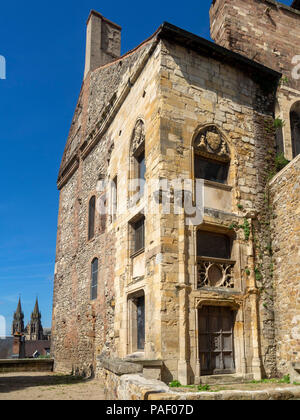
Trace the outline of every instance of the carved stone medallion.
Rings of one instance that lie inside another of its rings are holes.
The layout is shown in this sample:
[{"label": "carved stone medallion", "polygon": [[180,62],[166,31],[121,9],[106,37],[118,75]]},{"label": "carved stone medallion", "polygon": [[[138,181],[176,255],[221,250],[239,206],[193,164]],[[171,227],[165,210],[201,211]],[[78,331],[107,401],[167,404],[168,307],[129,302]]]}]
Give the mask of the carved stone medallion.
[{"label": "carved stone medallion", "polygon": [[229,150],[226,141],[222,135],[215,126],[209,126],[199,133],[195,141],[194,146],[196,151],[201,154],[208,155],[213,155],[223,160],[230,160]]}]

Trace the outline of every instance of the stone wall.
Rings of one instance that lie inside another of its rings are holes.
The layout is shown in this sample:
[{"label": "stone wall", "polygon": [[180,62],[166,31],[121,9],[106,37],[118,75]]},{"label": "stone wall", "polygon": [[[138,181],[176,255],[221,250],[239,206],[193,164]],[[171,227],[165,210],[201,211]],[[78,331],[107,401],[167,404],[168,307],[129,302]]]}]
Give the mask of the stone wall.
[{"label": "stone wall", "polygon": [[[95,372],[97,354],[125,358],[132,350],[130,344],[130,327],[129,298],[143,291],[145,297],[146,339],[143,358],[163,362],[162,379],[166,383],[178,378],[182,383],[199,381],[200,374],[197,347],[197,310],[204,304],[231,306],[237,313],[235,332],[236,371],[242,376],[250,373],[260,378],[258,323],[258,290],[255,277],[255,257],[253,253],[253,237],[247,237],[239,226],[246,221],[250,226],[264,205],[264,190],[267,174],[274,160],[274,133],[269,129],[273,121],[274,90],[278,75],[256,66],[235,57],[237,63],[233,67],[230,52],[219,49],[216,56],[213,46],[203,52],[202,40],[197,39],[199,49],[187,49],[185,43],[191,35],[183,33],[181,43],[174,43],[170,36],[150,40],[125,58],[97,70],[86,78],[80,97],[80,104],[75,114],[72,132],[80,133],[75,143],[70,137],[66,147],[59,180],[60,195],[53,311],[53,335],[52,352],[55,357],[55,370],[90,375]],[[191,179],[193,175],[193,140],[201,128],[211,125],[217,127],[228,147],[231,159],[226,211],[216,202],[216,209],[205,206],[204,227],[228,233],[235,239],[234,256],[236,263],[236,289],[232,292],[228,290],[199,290],[197,286],[196,263],[196,231],[200,226],[187,226],[184,213],[178,214],[147,213],[145,223],[144,272],[136,278],[132,275],[134,261],[131,257],[132,241],[130,234],[130,223],[145,207],[147,198],[151,198],[154,192],[150,189],[134,208],[128,208],[128,194],[131,169],[131,144],[132,134],[137,120],[143,121],[145,132],[146,179]],[[118,201],[122,209],[115,219],[106,218],[104,228],[102,218],[97,214],[95,238],[87,241],[88,205],[91,196],[101,197],[96,185],[99,180],[111,180],[118,177]],[[90,301],[90,266],[96,256],[99,260],[98,299]],[[270,372],[274,362],[267,355],[270,344],[264,336],[265,327],[262,323],[262,343],[265,370]],[[249,267],[250,275],[245,274]]]},{"label": "stone wall", "polygon": [[[75,156],[80,155],[79,145],[86,145],[89,141],[96,141],[87,154],[80,158],[72,176],[68,176],[61,184],[58,224],[52,331],[53,335],[52,352],[55,358],[55,371],[81,374],[89,376],[95,373],[96,355],[118,353],[127,355],[126,303],[128,298],[123,289],[130,283],[128,278],[130,261],[128,245],[128,222],[133,215],[129,214],[119,218],[117,222],[96,212],[95,237],[91,240],[87,240],[88,224],[88,206],[90,198],[95,195],[98,200],[102,194],[97,188],[98,180],[109,181],[118,173],[119,202],[124,206],[127,202],[129,153],[131,137],[137,118],[147,119],[146,134],[149,139],[153,136],[152,131],[156,123],[154,105],[158,99],[153,92],[156,88],[155,79],[157,58],[149,62],[140,77],[137,68],[149,52],[149,47],[142,47],[135,52],[134,58],[130,55],[117,62],[97,70],[86,78],[80,99],[82,109],[76,111],[72,126],[77,126],[80,133],[77,144],[72,146]],[[98,298],[90,301],[91,261],[97,257],[99,261]],[[104,123],[111,109],[119,100],[118,117],[114,119],[102,136],[96,140],[94,134]],[[72,160],[70,150],[72,139],[68,139],[60,174],[60,181],[68,172],[68,166]],[[137,78],[134,92],[130,87],[129,80],[133,81]],[[123,334],[125,338],[120,347],[118,338]],[[110,192],[108,186],[106,190],[107,202]],[[149,150],[148,154],[155,153],[155,149]],[[115,311],[116,305],[118,309],[116,316]]]},{"label": "stone wall", "polygon": [[99,377],[103,380],[105,396],[107,400],[128,401],[132,400],[137,401],[143,400],[154,401],[193,401],[216,400],[293,400],[300,397],[300,388],[293,386],[284,388],[280,387],[272,389],[266,389],[249,391],[233,390],[214,392],[192,392],[188,389],[184,390],[171,388],[161,381],[150,379],[146,379],[142,374],[138,372],[137,365],[116,360],[103,359],[98,361],[99,367],[97,371],[100,373]]},{"label": "stone wall", "polygon": [[[256,223],[258,215],[264,211],[265,204],[264,200],[268,174],[273,165],[275,154],[274,131],[269,129],[274,122],[270,111],[273,98],[272,93],[264,90],[264,82],[260,86],[256,80],[237,68],[233,68],[210,57],[205,57],[169,41],[163,41],[162,56],[161,87],[163,97],[163,106],[161,116],[161,151],[164,163],[161,168],[161,175],[169,179],[181,177],[185,179],[192,177],[192,140],[199,129],[207,124],[214,124],[222,130],[227,139],[231,154],[230,173],[228,183],[231,187],[230,210],[214,211],[206,207],[203,226],[225,231],[234,223],[240,225],[247,219],[250,225]],[[265,332],[270,328],[269,314],[263,314],[261,318],[261,336],[257,336],[257,327],[255,323],[257,318],[256,305],[263,306],[260,300],[255,272],[257,256],[253,254],[253,237],[245,241],[243,230],[236,230],[236,244],[239,263],[236,275],[240,282],[237,295],[229,297],[222,293],[197,290],[195,268],[196,257],[195,240],[197,227],[186,227],[178,215],[168,215],[161,218],[163,236],[162,250],[164,258],[162,264],[162,335],[164,339],[162,356],[167,369],[164,380],[169,381],[176,377],[177,361],[181,359],[182,367],[189,358],[188,374],[193,382],[197,377],[197,309],[201,302],[230,302],[231,297],[239,308],[236,326],[236,355],[238,362],[237,370],[240,374],[252,372],[254,364],[260,371],[260,363],[255,355],[258,346],[262,346],[261,355],[263,372],[271,376],[275,369],[275,354],[274,337]],[[264,284],[268,283],[270,279],[267,272],[264,276]],[[263,232],[257,240],[264,243],[265,239]],[[248,267],[251,273],[249,277],[244,273]],[[184,313],[189,313],[186,320]]]},{"label": "stone wall", "polygon": [[292,161],[292,162],[273,178],[270,184],[270,200],[272,216],[271,221],[273,263],[275,298],[274,304],[275,316],[276,351],[278,370],[280,374],[288,374],[291,362],[300,362],[300,267],[299,267],[300,255],[300,155]]},{"label": "stone wall", "polygon": [[16,360],[0,360],[0,373],[19,372],[53,372],[53,367],[54,361],[51,359],[20,359]]}]

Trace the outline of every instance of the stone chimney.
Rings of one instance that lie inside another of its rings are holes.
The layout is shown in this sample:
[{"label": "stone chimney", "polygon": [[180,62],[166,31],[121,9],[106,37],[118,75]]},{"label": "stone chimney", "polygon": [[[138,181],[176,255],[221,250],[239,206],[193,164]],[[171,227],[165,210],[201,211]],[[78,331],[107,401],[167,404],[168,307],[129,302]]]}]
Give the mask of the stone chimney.
[{"label": "stone chimney", "polygon": [[16,359],[21,359],[25,358],[25,338],[22,334],[18,333],[15,333],[13,340],[13,348],[12,353],[13,353],[12,357]]},{"label": "stone chimney", "polygon": [[92,10],[89,16],[87,23],[86,50],[84,79],[90,71],[92,71],[101,66],[107,64],[120,57],[121,47],[121,27],[105,18],[99,13],[93,10]]}]

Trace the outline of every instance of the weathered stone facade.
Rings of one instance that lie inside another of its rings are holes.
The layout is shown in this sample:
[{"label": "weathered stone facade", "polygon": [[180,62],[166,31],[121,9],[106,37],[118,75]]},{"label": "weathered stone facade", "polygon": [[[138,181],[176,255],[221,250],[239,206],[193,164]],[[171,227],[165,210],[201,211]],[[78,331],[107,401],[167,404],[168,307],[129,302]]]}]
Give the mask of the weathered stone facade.
[{"label": "weathered stone facade", "polygon": [[276,348],[277,366],[280,373],[286,373],[289,369],[292,362],[300,362],[300,269],[299,265],[300,255],[300,154],[293,161],[278,174],[274,178],[270,184],[270,197],[272,216],[271,223],[273,258],[273,262],[275,298],[274,302],[275,316],[275,326]]},{"label": "weathered stone facade", "polygon": [[[58,180],[60,196],[53,311],[52,350],[55,360],[55,370],[91,374],[95,372],[97,356],[137,360],[146,367],[151,365],[151,375],[159,368],[159,376],[165,383],[177,378],[182,384],[199,383],[208,370],[244,378],[276,375],[277,369],[274,309],[267,311],[264,290],[272,290],[272,256],[267,252],[271,239],[269,206],[266,196],[269,175],[273,169],[275,157],[274,115],[277,89],[281,74],[229,50],[165,23],[154,35],[134,50],[108,63],[101,51],[99,68],[86,67],[85,77],[64,154]],[[220,173],[226,173],[226,182],[206,178],[202,183],[203,219],[195,221],[182,206],[182,191],[196,199],[196,189],[180,185],[169,190],[170,210],[163,212],[164,203],[155,180],[190,180],[193,186],[199,178],[199,162]],[[147,188],[134,204],[130,184],[138,175],[143,154],[145,158]],[[218,350],[222,368],[204,366],[206,333]],[[203,237],[225,242],[226,257],[198,251],[206,241]],[[203,314],[207,308],[219,316],[218,323],[227,317],[231,326],[203,327]],[[110,24],[116,40],[118,27],[93,11],[88,21],[88,35],[101,23]],[[103,202],[107,209],[117,208],[116,214],[97,214],[91,229],[91,197],[97,197],[97,211]],[[137,250],[134,243],[136,224],[145,212],[143,245]],[[97,297],[91,300],[91,267],[96,258],[99,268],[96,281]],[[139,344],[140,299],[144,300],[144,345]],[[115,199],[110,184],[103,190],[98,186],[117,179],[117,191]],[[213,9],[227,1],[214,1]],[[91,54],[92,47],[88,42],[87,55]],[[146,205],[154,202],[155,211]]]},{"label": "weathered stone facade", "polygon": [[[277,144],[277,153],[283,152],[288,161],[297,156],[296,148],[291,135],[291,112],[300,101],[300,77],[297,70],[299,70],[300,20],[299,4],[293,1],[292,8],[273,0],[259,1],[261,0],[235,1],[220,0],[214,2],[210,10],[211,26],[211,36],[217,43],[282,73],[282,78],[277,91],[277,99],[274,112],[274,116],[281,125],[276,134],[283,143],[283,147]],[[273,214],[278,215],[272,208],[272,201],[276,195],[270,197],[268,187],[264,193],[265,206],[261,205],[264,210],[258,213],[255,225],[257,238],[255,244],[257,284],[261,292],[260,297],[261,342],[267,374],[276,374],[277,369],[282,373],[288,373],[287,361],[298,360],[299,354],[296,341],[293,356],[290,348],[288,356],[278,352],[278,344],[276,345],[279,329],[274,326],[282,315],[280,304],[274,305],[274,301],[280,302],[283,289],[274,287],[273,276],[280,278],[279,284],[289,284],[289,276],[277,266],[273,260],[274,242],[283,248],[283,236],[292,231],[281,221],[281,230],[276,229],[273,221]],[[293,228],[296,233],[299,226],[299,217],[294,214],[293,206],[289,206],[288,195],[282,197],[282,201],[275,201],[283,206],[286,212],[286,218],[294,221]],[[292,295],[299,295],[299,282],[295,279],[286,291]],[[289,320],[285,325],[288,336],[296,326]],[[293,181],[297,187],[297,178],[286,183],[286,191],[293,189]],[[282,259],[281,266],[288,267],[290,262],[286,254]],[[275,191],[280,178],[276,177],[272,184],[273,191]],[[297,317],[297,305],[294,301],[290,307]],[[291,245],[299,250],[299,242],[295,237]]]}]

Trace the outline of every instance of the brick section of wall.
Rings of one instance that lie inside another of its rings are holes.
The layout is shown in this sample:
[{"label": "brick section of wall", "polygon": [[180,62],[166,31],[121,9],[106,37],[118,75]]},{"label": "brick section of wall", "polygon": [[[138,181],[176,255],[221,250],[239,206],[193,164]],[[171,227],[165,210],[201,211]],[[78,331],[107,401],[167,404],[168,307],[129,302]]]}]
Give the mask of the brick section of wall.
[{"label": "brick section of wall", "polygon": [[299,54],[300,36],[299,26],[300,24],[300,12],[296,10],[281,5],[275,1],[249,0],[215,0],[210,10],[211,26],[211,36],[219,45],[244,55],[266,66],[283,73],[290,78],[289,86],[295,88],[297,87],[291,77],[292,62],[292,58]]},{"label": "brick section of wall", "polygon": [[294,72],[299,61],[292,63],[293,59],[300,55],[300,11],[286,6],[273,0],[215,0],[210,10],[211,30],[211,36],[216,43],[256,61],[283,74],[284,78],[277,93],[277,104],[275,117],[279,118],[285,122],[283,129],[284,145],[284,152],[287,159],[292,160],[293,156],[293,151],[291,138],[290,115],[291,108],[296,101],[300,100],[300,79],[294,76]]},{"label": "brick section of wall", "polygon": [[300,362],[300,266],[299,266],[300,254],[300,156],[298,156],[270,182],[270,187],[271,209],[273,216],[271,220],[271,226],[273,247],[273,251],[275,298],[275,317],[276,351],[279,374],[288,374],[291,362]]}]

